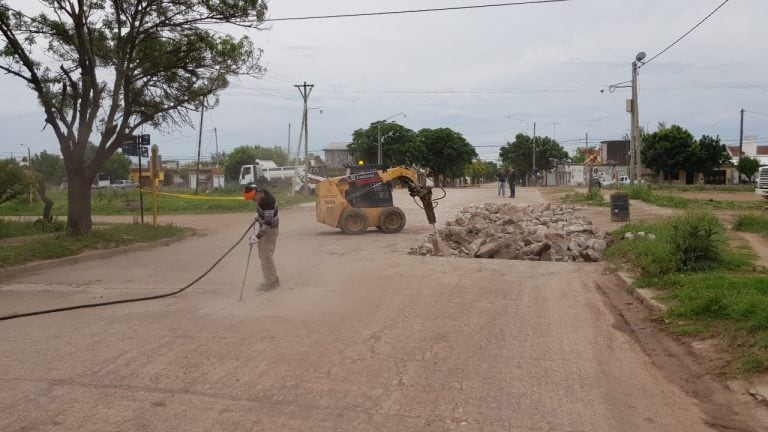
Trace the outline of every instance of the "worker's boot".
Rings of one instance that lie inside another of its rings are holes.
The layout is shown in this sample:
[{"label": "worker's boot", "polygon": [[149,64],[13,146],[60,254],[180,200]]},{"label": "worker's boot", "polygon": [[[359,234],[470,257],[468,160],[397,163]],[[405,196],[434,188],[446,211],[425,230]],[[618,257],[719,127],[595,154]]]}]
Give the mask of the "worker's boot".
[{"label": "worker's boot", "polygon": [[277,289],[280,285],[279,279],[276,280],[272,282],[264,282],[259,285],[257,289],[259,291],[266,292],[271,291]]}]

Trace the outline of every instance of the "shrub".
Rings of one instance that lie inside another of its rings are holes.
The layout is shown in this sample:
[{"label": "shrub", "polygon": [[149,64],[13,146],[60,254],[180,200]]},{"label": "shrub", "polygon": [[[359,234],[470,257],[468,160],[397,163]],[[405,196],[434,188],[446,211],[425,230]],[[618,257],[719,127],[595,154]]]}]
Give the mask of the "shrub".
[{"label": "shrub", "polygon": [[669,240],[674,251],[677,256],[680,270],[691,271],[696,271],[714,268],[722,262],[721,243],[716,237],[722,230],[720,222],[713,214],[705,213],[690,213],[686,215],[671,219],[670,224],[671,231]]}]

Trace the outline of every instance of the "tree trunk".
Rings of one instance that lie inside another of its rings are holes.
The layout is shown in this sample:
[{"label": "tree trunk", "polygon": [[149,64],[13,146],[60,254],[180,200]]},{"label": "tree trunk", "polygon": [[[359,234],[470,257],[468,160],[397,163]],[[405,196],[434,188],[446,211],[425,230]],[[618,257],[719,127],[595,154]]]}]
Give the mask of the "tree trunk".
[{"label": "tree trunk", "polygon": [[85,235],[90,234],[92,229],[91,206],[91,185],[92,179],[86,177],[79,173],[78,175],[68,178],[68,199],[67,222],[67,233],[70,235]]},{"label": "tree trunk", "polygon": [[44,203],[44,208],[42,218],[43,222],[51,222],[52,220],[51,211],[54,204],[52,200],[47,196],[46,192],[47,186],[44,177],[38,174],[37,185],[37,191],[40,198]]}]

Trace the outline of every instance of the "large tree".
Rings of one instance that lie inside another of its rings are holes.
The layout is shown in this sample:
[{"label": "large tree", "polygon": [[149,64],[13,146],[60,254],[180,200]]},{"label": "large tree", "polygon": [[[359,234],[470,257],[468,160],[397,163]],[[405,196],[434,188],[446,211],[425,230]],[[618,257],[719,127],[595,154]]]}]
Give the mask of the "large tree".
[{"label": "large tree", "polygon": [[355,130],[352,135],[352,143],[348,144],[348,148],[355,158],[373,164],[378,163],[378,149],[379,137],[381,137],[382,155],[382,165],[404,165],[409,166],[417,163],[424,157],[424,149],[417,141],[413,130],[399,124],[379,121],[370,124],[368,128]]},{"label": "large tree", "polygon": [[61,184],[62,180],[65,176],[65,170],[63,160],[58,154],[53,154],[42,151],[41,153],[32,155],[31,166],[32,170],[40,174],[44,179],[47,184],[56,185]]},{"label": "large tree", "polygon": [[654,133],[643,135],[643,145],[641,151],[641,156],[643,164],[657,173],[664,173],[668,179],[682,170],[690,169],[692,153],[695,142],[693,135],[685,129],[677,125],[673,125],[669,127],[661,128]]},{"label": "large tree", "polygon": [[740,157],[737,165],[737,169],[740,174],[746,176],[749,182],[752,183],[752,178],[759,169],[760,167],[760,163],[758,159],[747,156]]},{"label": "large tree", "polygon": [[721,143],[720,138],[703,135],[700,139],[696,141],[692,149],[692,153],[688,167],[686,171],[697,173],[702,173],[706,174],[719,167],[730,162],[731,158],[725,145]]},{"label": "large tree", "polygon": [[[532,173],[534,165],[533,143],[531,137],[522,133],[518,133],[513,142],[509,142],[500,149],[499,155],[504,164],[513,167],[518,175],[524,176]],[[554,140],[549,137],[542,137],[536,136],[535,163],[535,167],[540,171],[545,171],[550,170],[559,164],[563,164],[569,160],[569,156],[566,150]]]},{"label": "large tree", "polygon": [[[20,79],[32,90],[42,107],[46,126],[50,127],[59,143],[68,179],[68,208],[67,229],[70,234],[85,234],[91,231],[91,183],[107,159],[132,135],[144,125],[163,130],[191,124],[191,111],[214,106],[218,101],[216,95],[228,85],[227,76],[234,74],[260,74],[260,53],[247,37],[236,39],[222,32],[222,23],[257,28],[263,23],[267,7],[264,0],[41,0],[17,9],[11,8],[5,0],[0,0],[0,55],[5,61],[0,70]],[[90,138],[99,146],[92,160],[84,154]],[[23,8],[35,9],[43,5],[44,11],[33,16]]]},{"label": "large tree", "polygon": [[34,183],[34,177],[31,172],[23,168],[13,159],[0,160],[0,204],[17,199],[25,195],[32,190]]},{"label": "large tree", "polygon": [[422,158],[418,163],[422,166],[427,167],[433,171],[436,181],[442,176],[451,178],[464,177],[465,169],[477,156],[476,150],[461,134],[449,128],[425,129],[418,130],[416,137],[417,144],[425,150]]}]

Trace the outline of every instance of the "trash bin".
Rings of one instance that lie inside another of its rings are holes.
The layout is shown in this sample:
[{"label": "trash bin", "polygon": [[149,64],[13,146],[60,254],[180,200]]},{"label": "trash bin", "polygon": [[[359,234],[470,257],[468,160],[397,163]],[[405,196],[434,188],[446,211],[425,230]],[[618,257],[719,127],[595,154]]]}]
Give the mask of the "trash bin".
[{"label": "trash bin", "polygon": [[611,222],[625,222],[629,221],[630,214],[629,209],[629,199],[628,194],[624,193],[615,193],[610,195],[611,209]]}]

